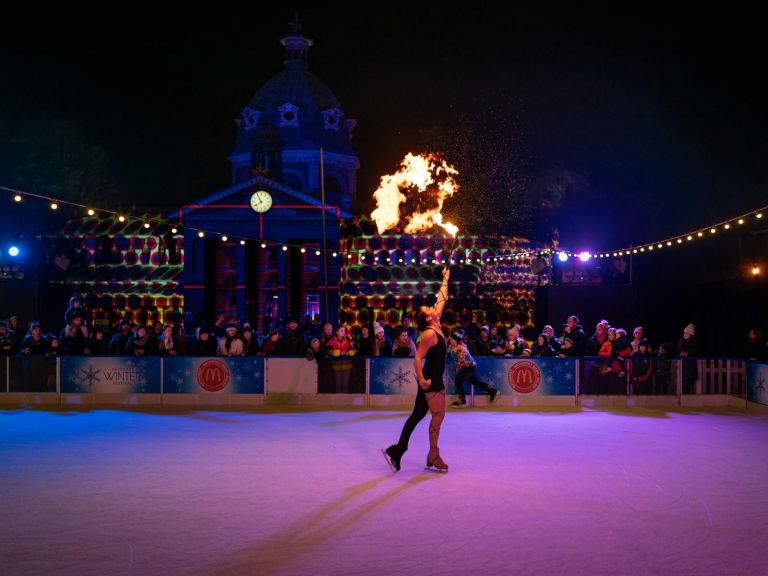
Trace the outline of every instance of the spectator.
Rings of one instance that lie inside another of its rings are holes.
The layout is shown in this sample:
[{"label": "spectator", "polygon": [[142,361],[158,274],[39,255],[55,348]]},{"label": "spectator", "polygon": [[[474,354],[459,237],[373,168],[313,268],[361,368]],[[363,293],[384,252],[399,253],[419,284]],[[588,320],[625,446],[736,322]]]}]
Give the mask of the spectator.
[{"label": "spectator", "polygon": [[[621,358],[625,358],[630,356],[632,352],[632,349],[625,330],[622,328],[617,328],[615,331],[615,339],[612,344],[613,354]],[[648,345],[648,341],[646,339],[646,346]]]},{"label": "spectator", "polygon": [[49,344],[49,348],[45,355],[48,356],[57,356],[61,351],[60,344],[60,340],[53,334],[47,334],[45,337]]},{"label": "spectator", "polygon": [[525,341],[520,336],[520,326],[515,324],[508,329],[507,334],[507,339],[504,346],[503,356],[522,356],[527,348]]},{"label": "spectator", "polygon": [[217,355],[231,357],[238,357],[244,355],[244,347],[242,339],[238,335],[237,326],[233,323],[228,323],[225,328],[224,336],[219,339],[217,351]]},{"label": "spectator", "polygon": [[82,307],[82,302],[80,296],[74,294],[70,299],[67,311],[65,313],[65,326],[72,324],[72,316],[76,313],[81,315],[84,317],[86,316]]},{"label": "spectator", "polygon": [[531,350],[531,356],[536,357],[555,357],[557,354],[553,347],[549,343],[549,339],[545,333],[541,333],[538,337]]},{"label": "spectator", "polygon": [[156,341],[153,334],[149,332],[145,326],[140,324],[137,327],[134,335],[130,338],[126,347],[126,354],[133,356],[146,356],[155,354],[157,349],[156,346]]},{"label": "spectator", "polygon": [[123,319],[120,323],[119,330],[111,339],[109,345],[109,354],[114,356],[127,354],[128,345],[132,337],[132,323],[127,319]]},{"label": "spectator", "polygon": [[280,356],[284,355],[284,341],[281,339],[279,331],[276,327],[269,331],[269,337],[262,343],[260,354],[267,356]]},{"label": "spectator", "polygon": [[319,338],[312,338],[309,346],[306,352],[306,357],[308,361],[314,360],[320,362],[325,358],[326,354],[325,350],[321,346],[321,342]]},{"label": "spectator", "polygon": [[207,326],[202,326],[197,328],[196,335],[191,344],[190,349],[190,354],[197,357],[206,357],[215,356],[217,352],[217,339],[211,328]]},{"label": "spectator", "polygon": [[47,354],[51,350],[50,341],[48,338],[43,337],[40,322],[33,321],[30,325],[30,330],[23,340],[20,346],[22,354],[29,356],[32,355],[34,356]]},{"label": "spectator", "polygon": [[259,345],[258,340],[254,337],[252,328],[249,323],[244,323],[241,334],[241,338],[243,342],[243,350],[245,356],[254,356],[259,354]]},{"label": "spectator", "polygon": [[573,341],[570,336],[564,336],[561,344],[558,356],[562,358],[576,357]]},{"label": "spectator", "polygon": [[11,315],[8,321],[9,326],[8,327],[9,331],[15,334],[17,338],[21,338],[22,330],[20,325],[20,321],[17,315]]},{"label": "spectator", "polygon": [[651,354],[648,340],[643,338],[639,341],[637,350],[633,351],[630,357],[628,369],[632,386],[632,390],[634,394],[651,394],[652,390],[651,386],[653,382],[652,377],[653,372],[654,360]]},{"label": "spectator", "polygon": [[392,348],[382,325],[377,322],[374,325],[374,343],[373,347],[375,356],[392,356]]},{"label": "spectator", "polygon": [[157,340],[157,347],[159,355],[164,356],[176,356],[180,354],[180,346],[179,341],[175,334],[171,325],[165,325],[162,332]]},{"label": "spectator", "polygon": [[587,341],[586,350],[586,355],[591,356],[610,356],[610,351],[608,354],[600,353],[604,348],[605,343],[609,340],[609,331],[608,333],[609,326],[607,320],[601,320],[596,326],[595,332],[591,338]]},{"label": "spectator", "polygon": [[403,329],[408,335],[411,341],[414,342],[417,340],[418,333],[416,329],[412,324],[412,320],[410,315],[406,311],[401,318],[401,325]]},{"label": "spectator", "polygon": [[485,325],[481,328],[479,336],[475,343],[476,355],[479,356],[491,356],[493,348],[496,348],[495,343],[490,340],[490,330],[488,326]]},{"label": "spectator", "polygon": [[0,356],[9,356],[15,354],[17,351],[17,343],[10,330],[8,322],[4,320],[0,320]]},{"label": "spectator", "polygon": [[370,333],[369,325],[363,325],[360,330],[357,344],[358,354],[365,356],[371,356],[375,355],[374,350],[374,339]]},{"label": "spectator", "polygon": [[60,337],[61,353],[68,355],[78,355],[89,354],[90,351],[86,352],[86,346],[89,341],[89,336],[87,328],[83,324],[83,317],[80,311],[75,309],[70,316],[70,324],[63,329]]},{"label": "spectator", "polygon": [[638,350],[640,341],[645,340],[649,347],[648,352],[652,352],[648,341],[645,337],[644,333],[644,329],[642,326],[634,327],[633,334],[633,339],[631,342],[631,346],[632,352]]},{"label": "spectator", "polygon": [[572,356],[584,356],[587,352],[587,338],[582,327],[579,323],[579,318],[574,315],[570,315],[567,320],[562,338],[563,339],[567,337],[572,340]]},{"label": "spectator", "polygon": [[329,322],[323,323],[322,334],[320,338],[321,343],[321,347],[325,350],[327,350],[327,346],[328,342],[334,335],[334,330],[332,324]]},{"label": "spectator", "polygon": [[695,382],[699,379],[697,361],[686,359],[698,355],[697,341],[695,337],[695,326],[692,324],[688,324],[683,331],[683,336],[677,341],[677,355],[683,359],[682,372],[683,394],[691,394],[695,393]]},{"label": "spectator", "polygon": [[291,316],[287,322],[285,339],[284,344],[284,354],[288,356],[302,356],[306,353],[307,345],[305,335],[299,328],[297,320]]},{"label": "spectator", "polygon": [[329,339],[326,345],[326,349],[329,355],[335,356],[346,355],[351,355],[355,353],[353,345],[347,335],[346,327],[344,325],[340,325],[337,329],[333,337]]},{"label": "spectator", "polygon": [[411,339],[407,330],[404,327],[400,326],[394,329],[395,340],[392,349],[392,355],[398,357],[415,357],[416,353],[416,348],[415,344]]},{"label": "spectator", "polygon": [[561,343],[556,339],[554,330],[551,325],[545,325],[542,331],[542,333],[546,335],[548,339],[549,345],[555,350],[556,354],[559,354]]},{"label": "spectator", "polygon": [[87,352],[85,353],[94,356],[109,356],[109,343],[106,337],[104,328],[100,326],[94,328],[86,348]]}]

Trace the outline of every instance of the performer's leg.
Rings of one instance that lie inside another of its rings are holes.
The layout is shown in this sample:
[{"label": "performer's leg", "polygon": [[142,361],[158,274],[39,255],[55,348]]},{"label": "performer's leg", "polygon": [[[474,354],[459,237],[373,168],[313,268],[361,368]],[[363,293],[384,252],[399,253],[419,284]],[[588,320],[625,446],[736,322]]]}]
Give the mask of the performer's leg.
[{"label": "performer's leg", "polygon": [[395,445],[400,456],[408,449],[409,440],[412,433],[418,423],[422,420],[429,410],[427,398],[423,389],[417,385],[417,394],[413,411],[406,421],[403,427],[398,443]]},{"label": "performer's leg", "polygon": [[442,471],[447,471],[448,467],[439,455],[438,443],[441,425],[445,417],[445,391],[431,392],[426,395],[431,415],[431,419],[429,427],[429,437],[430,449],[427,458],[427,467],[432,466]]}]

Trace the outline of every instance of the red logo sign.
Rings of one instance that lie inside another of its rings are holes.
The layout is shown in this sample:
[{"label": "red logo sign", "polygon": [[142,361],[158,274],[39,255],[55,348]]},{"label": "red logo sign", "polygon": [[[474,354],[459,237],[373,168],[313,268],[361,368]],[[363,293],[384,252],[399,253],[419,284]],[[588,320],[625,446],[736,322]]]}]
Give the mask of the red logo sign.
[{"label": "red logo sign", "polygon": [[508,382],[510,387],[515,391],[519,393],[530,393],[536,390],[542,382],[542,376],[540,368],[533,361],[524,360],[522,361],[516,361],[509,370],[508,375]]},{"label": "red logo sign", "polygon": [[230,372],[228,366],[222,361],[215,359],[209,359],[200,364],[197,370],[197,380],[199,385],[205,390],[211,392],[217,392],[222,390],[228,385],[230,378]]}]

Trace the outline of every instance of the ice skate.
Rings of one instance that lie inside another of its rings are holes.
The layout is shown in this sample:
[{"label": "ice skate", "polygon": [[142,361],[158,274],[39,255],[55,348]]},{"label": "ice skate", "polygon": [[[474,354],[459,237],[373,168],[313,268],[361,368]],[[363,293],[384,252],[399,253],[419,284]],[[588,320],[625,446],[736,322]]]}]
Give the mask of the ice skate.
[{"label": "ice skate", "polygon": [[398,445],[393,445],[385,449],[381,449],[381,453],[382,453],[387,463],[394,473],[400,471],[400,463],[402,455],[397,446]]},{"label": "ice skate", "polygon": [[499,391],[498,390],[494,388],[490,388],[489,391],[489,404],[494,404],[499,395]]},{"label": "ice skate", "polygon": [[436,449],[431,449],[427,457],[426,466],[427,471],[428,470],[446,473],[448,470],[448,466],[442,459],[439,454],[439,449],[435,448]]},{"label": "ice skate", "polygon": [[466,408],[467,406],[466,401],[464,400],[459,399],[455,401],[450,405],[454,408]]}]

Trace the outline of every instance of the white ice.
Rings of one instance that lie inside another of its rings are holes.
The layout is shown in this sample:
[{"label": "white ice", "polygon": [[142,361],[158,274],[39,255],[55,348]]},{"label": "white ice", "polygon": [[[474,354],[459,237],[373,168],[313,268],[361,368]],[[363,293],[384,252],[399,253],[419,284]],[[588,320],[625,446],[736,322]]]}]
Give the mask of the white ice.
[{"label": "white ice", "polygon": [[407,413],[388,411],[244,412],[0,411],[0,571],[1,575],[232,574],[327,575],[389,574],[406,575],[587,575],[768,575],[768,416],[731,410],[685,411],[644,410],[542,412],[486,409],[448,412],[441,438],[441,452],[450,469],[446,475],[423,470],[428,435],[425,419],[416,430],[399,474],[391,473],[378,449],[395,441]]}]

